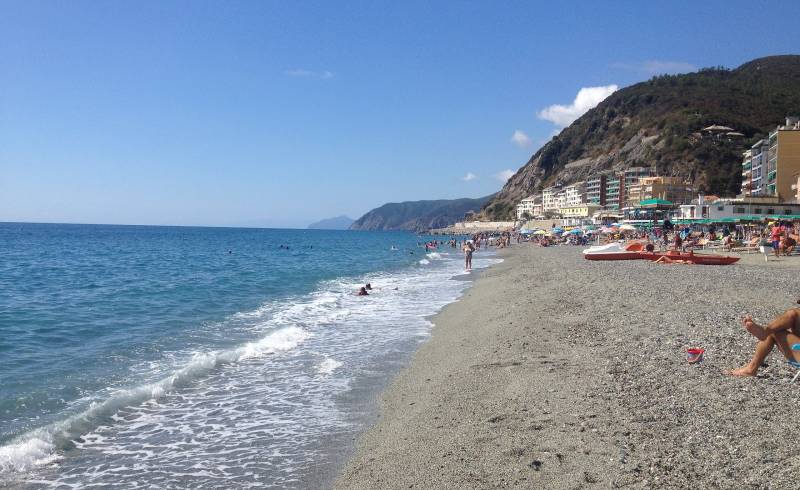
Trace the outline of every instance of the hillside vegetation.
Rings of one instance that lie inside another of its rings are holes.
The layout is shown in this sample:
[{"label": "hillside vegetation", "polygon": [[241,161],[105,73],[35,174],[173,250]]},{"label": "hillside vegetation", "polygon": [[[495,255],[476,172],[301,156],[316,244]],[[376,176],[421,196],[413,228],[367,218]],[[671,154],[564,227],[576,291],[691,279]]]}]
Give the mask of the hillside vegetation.
[{"label": "hillside vegetation", "polygon": [[[732,70],[720,67],[703,69],[696,73],[659,76],[617,91],[562,131],[533,155],[482,210],[483,217],[494,219],[510,219],[518,201],[548,185],[558,182],[569,183],[582,180],[601,171],[618,170],[634,166],[652,166],[661,175],[679,176],[693,182],[699,191],[721,195],[735,195],[739,190],[741,178],[740,170],[741,152],[784,121],[786,116],[800,114],[800,55],[787,55],[757,59]],[[715,141],[694,137],[698,130],[714,124],[728,126],[745,135],[741,140]]]},{"label": "hillside vegetation", "polygon": [[413,201],[398,203],[389,203],[368,212],[352,224],[350,228],[354,230],[402,230],[419,232],[434,228],[446,227],[464,219],[465,214],[471,212],[476,213],[493,195],[476,199],[433,200]]}]

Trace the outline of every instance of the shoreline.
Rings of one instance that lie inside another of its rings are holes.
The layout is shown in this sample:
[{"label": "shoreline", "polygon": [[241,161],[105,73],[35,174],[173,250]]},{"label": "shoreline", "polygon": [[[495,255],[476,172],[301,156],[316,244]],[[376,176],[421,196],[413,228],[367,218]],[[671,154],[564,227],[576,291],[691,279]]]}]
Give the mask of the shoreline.
[{"label": "shoreline", "polygon": [[[800,400],[797,388],[787,384],[794,372],[775,352],[757,379],[739,379],[722,375],[722,369],[743,365],[752,353],[755,341],[742,330],[739,318],[748,312],[764,323],[792,305],[800,288],[800,278],[787,272],[798,267],[791,258],[765,264],[761,255],[746,256],[735,266],[662,266],[643,261],[604,263],[584,261],[577,247],[540,248],[522,244],[500,252],[503,262],[483,271],[461,298],[434,315],[431,335],[379,396],[377,421],[359,436],[354,452],[335,480],[335,488],[492,488],[502,486],[536,488],[692,486],[791,486],[800,469],[794,444],[800,424],[793,415]],[[706,359],[699,366],[686,364],[685,348],[693,346],[705,347]]]}]

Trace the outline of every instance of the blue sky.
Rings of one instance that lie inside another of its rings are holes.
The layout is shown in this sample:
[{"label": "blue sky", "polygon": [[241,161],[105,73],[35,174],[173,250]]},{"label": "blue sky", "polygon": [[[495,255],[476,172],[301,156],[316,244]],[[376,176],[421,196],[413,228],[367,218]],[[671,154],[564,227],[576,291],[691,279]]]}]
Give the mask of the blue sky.
[{"label": "blue sky", "polygon": [[662,2],[269,2],[71,2],[0,1],[0,221],[301,227],[314,220],[342,214],[354,217],[388,201],[485,196],[500,189],[506,171],[518,169],[553,132],[613,90],[664,72],[681,72],[705,66],[736,66],[755,57],[796,52],[800,46],[799,2],[769,2],[761,6],[746,1]]}]

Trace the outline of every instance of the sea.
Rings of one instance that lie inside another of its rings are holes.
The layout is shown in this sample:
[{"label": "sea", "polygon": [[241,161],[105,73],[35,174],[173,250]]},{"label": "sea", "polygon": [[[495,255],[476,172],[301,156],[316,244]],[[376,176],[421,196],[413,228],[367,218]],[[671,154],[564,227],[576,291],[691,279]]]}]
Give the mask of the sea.
[{"label": "sea", "polygon": [[[329,486],[361,431],[375,420],[378,394],[432,331],[430,317],[462,294],[473,276],[465,273],[460,251],[446,246],[427,252],[421,244],[433,238],[410,233],[222,228],[0,223],[0,488],[316,488]],[[478,252],[473,267],[481,269],[499,261],[491,252]],[[369,282],[374,288],[369,296],[356,296],[357,289]]]}]

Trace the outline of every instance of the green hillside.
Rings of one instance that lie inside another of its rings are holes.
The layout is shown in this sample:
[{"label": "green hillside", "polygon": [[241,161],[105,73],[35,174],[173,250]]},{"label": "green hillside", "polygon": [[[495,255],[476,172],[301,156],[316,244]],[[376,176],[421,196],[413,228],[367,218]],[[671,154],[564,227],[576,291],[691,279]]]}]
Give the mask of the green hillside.
[{"label": "green hillside", "polygon": [[[510,218],[519,200],[555,182],[571,183],[602,171],[617,170],[633,166],[654,166],[659,174],[679,176],[690,180],[703,192],[721,195],[734,195],[739,191],[741,154],[743,150],[783,122],[786,116],[800,114],[800,55],[786,55],[757,59],[735,69],[711,68],[688,74],[659,76],[617,91],[573,123],[534,154],[483,209],[484,216],[495,219]],[[716,141],[695,137],[698,130],[714,124],[729,126],[746,136],[738,140]]]}]

